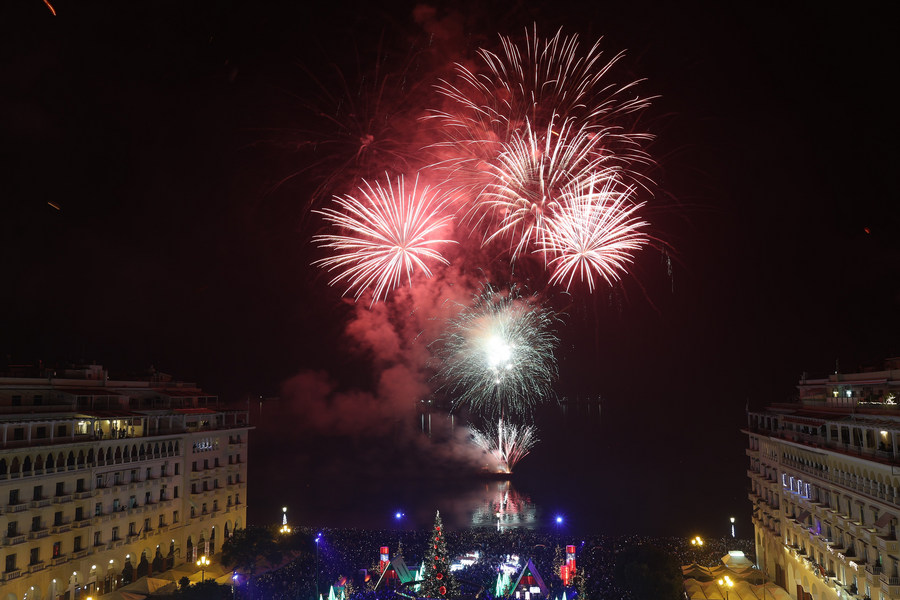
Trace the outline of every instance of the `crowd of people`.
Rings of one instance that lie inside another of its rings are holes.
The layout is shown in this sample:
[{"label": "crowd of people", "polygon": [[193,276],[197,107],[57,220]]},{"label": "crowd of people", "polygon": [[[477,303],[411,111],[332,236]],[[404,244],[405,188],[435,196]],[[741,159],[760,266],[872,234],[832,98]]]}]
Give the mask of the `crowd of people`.
[{"label": "crowd of people", "polygon": [[[579,538],[564,533],[512,528],[502,532],[491,529],[468,529],[447,532],[446,543],[451,560],[477,551],[479,559],[476,563],[454,572],[466,597],[492,600],[499,565],[509,561],[509,556],[518,556],[520,566],[531,560],[550,589],[548,600],[559,600],[564,590],[557,568],[567,545],[576,545],[576,561],[581,581],[565,590],[569,599],[579,593],[591,600],[629,597],[616,576],[616,558],[623,550],[643,545],[660,549],[680,565],[695,563],[707,566],[717,565],[728,551],[740,550],[752,558],[752,541],[728,538],[707,540],[702,547],[693,546],[687,538],[654,538],[638,536],[611,537],[602,535]],[[237,590],[244,599],[312,600],[320,595],[327,600],[331,586],[356,600],[379,600],[407,595],[414,598],[415,592],[385,588],[374,589],[379,576],[380,547],[388,546],[391,559],[401,555],[412,572],[417,568],[432,534],[430,530],[383,530],[327,529],[320,532],[300,530],[297,535],[308,540],[306,548],[281,567],[249,578]],[[319,542],[313,541],[319,532]]]}]

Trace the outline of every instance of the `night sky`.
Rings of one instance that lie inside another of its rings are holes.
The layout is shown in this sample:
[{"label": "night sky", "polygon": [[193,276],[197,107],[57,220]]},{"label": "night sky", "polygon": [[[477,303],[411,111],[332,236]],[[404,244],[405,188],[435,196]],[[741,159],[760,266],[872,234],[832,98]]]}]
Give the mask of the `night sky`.
[{"label": "night sky", "polygon": [[[645,250],[620,287],[588,295],[583,289],[550,301],[567,314],[561,331],[559,395],[602,398],[613,429],[627,432],[607,450],[620,453],[621,473],[666,472],[646,494],[663,493],[687,479],[722,480],[714,499],[745,509],[744,407],[789,399],[802,371],[821,377],[838,366],[847,371],[899,354],[900,254],[898,250],[896,118],[890,89],[899,51],[890,18],[865,4],[835,6],[702,2],[660,7],[644,2],[519,2],[492,9],[479,2],[436,3],[434,12],[414,3],[335,2],[331,3],[178,1],[131,3],[55,1],[55,18],[41,0],[17,0],[0,6],[0,122],[3,172],[0,235],[4,273],[0,307],[0,358],[7,363],[97,361],[122,374],[153,366],[230,400],[281,396],[295,418],[331,407],[337,389],[348,411],[380,401],[383,363],[346,330],[362,314],[309,263],[322,255],[309,241],[322,224],[309,212],[310,198],[331,163],[308,153],[322,120],[311,107],[328,106],[324,89],[340,96],[338,71],[351,86],[375,63],[399,64],[413,47],[426,50],[409,74],[424,86],[450,61],[470,58],[479,45],[495,46],[498,34],[518,35],[534,22],[546,34],[561,26],[591,43],[601,35],[608,56],[625,49],[621,76],[644,80],[640,93],[657,97],[641,122],[657,138],[648,149],[659,164],[649,218],[672,258],[671,276],[659,250]],[[307,430],[317,440],[330,428],[349,436],[360,434],[334,414]],[[306,390],[310,385],[325,388],[326,401]]]}]

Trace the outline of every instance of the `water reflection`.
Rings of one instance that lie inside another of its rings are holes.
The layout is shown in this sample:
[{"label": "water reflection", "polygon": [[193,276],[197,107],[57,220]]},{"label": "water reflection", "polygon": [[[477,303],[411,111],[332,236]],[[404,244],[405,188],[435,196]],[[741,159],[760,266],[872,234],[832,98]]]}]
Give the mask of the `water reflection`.
[{"label": "water reflection", "polygon": [[518,492],[513,486],[511,480],[496,480],[485,484],[484,496],[472,511],[471,526],[476,527],[496,527],[498,531],[513,527],[535,528],[540,525],[538,508],[528,495]]}]

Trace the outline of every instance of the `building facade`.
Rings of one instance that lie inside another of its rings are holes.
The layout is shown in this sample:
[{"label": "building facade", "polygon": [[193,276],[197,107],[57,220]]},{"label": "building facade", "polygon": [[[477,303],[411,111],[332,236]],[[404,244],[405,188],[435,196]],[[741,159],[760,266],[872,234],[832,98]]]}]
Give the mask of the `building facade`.
[{"label": "building facade", "polygon": [[828,600],[843,599],[900,600],[900,543],[896,537],[900,509],[900,359],[889,359],[882,370],[851,374],[835,373],[825,378],[809,379],[804,375],[798,386],[798,402],[771,405],[759,412],[749,412],[747,426],[750,487],[757,561],[766,574],[799,600]]},{"label": "building facade", "polygon": [[110,380],[104,368],[95,365],[59,372],[23,368],[0,376],[0,583],[0,600],[72,600],[103,594],[140,578],[219,551],[225,538],[246,525],[248,412],[219,409],[217,399],[189,383],[177,382],[160,373],[130,380]]}]

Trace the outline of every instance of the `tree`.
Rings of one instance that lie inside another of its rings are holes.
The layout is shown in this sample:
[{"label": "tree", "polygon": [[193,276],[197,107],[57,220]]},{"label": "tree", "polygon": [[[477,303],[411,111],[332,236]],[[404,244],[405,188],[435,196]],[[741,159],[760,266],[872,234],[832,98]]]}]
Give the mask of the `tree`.
[{"label": "tree", "polygon": [[423,554],[423,564],[425,568],[424,577],[420,590],[420,596],[437,599],[458,597],[458,585],[450,572],[450,561],[447,550],[445,534],[440,516],[438,511],[435,518],[431,539]]},{"label": "tree", "polygon": [[238,569],[251,574],[255,572],[257,560],[262,557],[273,566],[282,559],[282,552],[271,530],[263,527],[252,526],[242,529],[235,530],[232,536],[223,544],[220,562],[227,566],[235,565]]},{"label": "tree", "polygon": [[636,600],[679,600],[683,595],[683,576],[678,561],[659,547],[644,545],[637,545],[628,548],[617,554],[614,575],[617,583],[622,589],[630,592],[630,597]]}]

